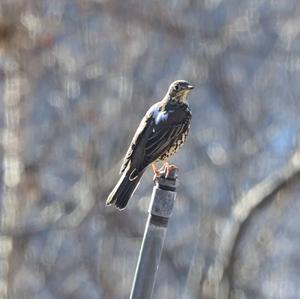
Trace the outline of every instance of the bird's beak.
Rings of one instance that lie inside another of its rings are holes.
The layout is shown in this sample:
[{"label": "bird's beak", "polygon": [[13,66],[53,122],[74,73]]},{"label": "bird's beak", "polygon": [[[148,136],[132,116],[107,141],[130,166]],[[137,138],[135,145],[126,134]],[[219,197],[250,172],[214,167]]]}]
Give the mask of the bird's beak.
[{"label": "bird's beak", "polygon": [[195,88],[194,86],[189,84],[187,87],[188,90],[191,90]]}]

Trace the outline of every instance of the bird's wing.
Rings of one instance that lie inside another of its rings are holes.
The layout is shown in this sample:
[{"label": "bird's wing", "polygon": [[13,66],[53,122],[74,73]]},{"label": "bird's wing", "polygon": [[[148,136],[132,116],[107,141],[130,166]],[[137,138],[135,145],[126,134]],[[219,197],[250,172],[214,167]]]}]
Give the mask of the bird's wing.
[{"label": "bird's wing", "polygon": [[160,103],[156,103],[151,107],[141,121],[137,129],[128,149],[123,161],[123,163],[121,167],[120,173],[123,173],[129,164],[138,144],[140,144],[140,141],[144,138],[142,138],[145,134],[153,117],[153,113],[158,109],[159,109],[158,104]]},{"label": "bird's wing", "polygon": [[189,129],[191,114],[188,105],[184,105],[176,103],[168,103],[163,109],[154,115],[152,123],[152,129],[147,137],[147,138],[144,150],[144,162],[142,166],[144,167],[156,160],[168,150],[176,141],[181,135]]},{"label": "bird's wing", "polygon": [[150,163],[156,160],[163,154],[173,145],[177,138],[183,134],[189,128],[189,123],[184,121],[176,124],[169,124],[161,127],[157,130],[153,130],[147,140],[145,147],[144,163],[144,167]]}]

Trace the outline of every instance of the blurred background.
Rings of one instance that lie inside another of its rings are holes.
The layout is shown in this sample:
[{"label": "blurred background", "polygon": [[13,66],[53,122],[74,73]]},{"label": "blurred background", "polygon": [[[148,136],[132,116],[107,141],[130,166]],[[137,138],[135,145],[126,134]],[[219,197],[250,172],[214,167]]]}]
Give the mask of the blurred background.
[{"label": "blurred background", "polygon": [[0,246],[0,298],[65,299],[128,298],[143,234],[152,187],[152,172],[148,170],[127,209],[121,213],[105,205],[106,198],[119,177],[118,172],[123,158],[134,132],[146,110],[165,94],[170,83],[177,79],[186,79],[196,86],[189,99],[193,113],[192,128],[185,146],[172,160],[180,169],[177,200],[169,228],[153,298],[275,298],[298,299],[300,292],[300,223],[299,184],[300,83],[300,2],[296,0],[191,0],[187,1],[81,0],[0,0],[0,130],[1,180],[0,215],[1,223]]}]

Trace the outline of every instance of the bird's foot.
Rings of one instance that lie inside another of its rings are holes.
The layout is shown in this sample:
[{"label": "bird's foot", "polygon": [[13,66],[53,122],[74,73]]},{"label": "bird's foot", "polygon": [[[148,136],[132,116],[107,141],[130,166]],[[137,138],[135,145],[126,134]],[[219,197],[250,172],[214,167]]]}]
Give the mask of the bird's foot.
[{"label": "bird's foot", "polygon": [[154,172],[153,181],[157,181],[155,180],[161,177],[161,173],[159,169],[158,171],[157,168]]},{"label": "bird's foot", "polygon": [[168,179],[170,175],[171,174],[176,170],[179,168],[174,165],[167,164],[165,167],[165,178]]},{"label": "bird's foot", "polygon": [[154,173],[153,180],[154,181],[155,181],[160,178],[162,178],[167,179],[171,177],[171,179],[174,175],[173,176],[174,171],[178,169],[179,168],[174,165],[171,165],[167,162],[166,161],[160,169],[156,169],[156,168],[155,164],[152,164],[152,169]]},{"label": "bird's foot", "polygon": [[151,165],[153,173],[154,173],[153,180],[154,181],[161,176],[161,174],[160,170],[157,169],[155,163],[152,163]]},{"label": "bird's foot", "polygon": [[172,177],[172,175],[171,175],[173,171],[178,169],[179,168],[174,165],[170,165],[170,164],[166,162],[158,171],[157,169],[153,179],[154,181],[158,178],[162,177],[166,179],[169,179],[167,178]]}]

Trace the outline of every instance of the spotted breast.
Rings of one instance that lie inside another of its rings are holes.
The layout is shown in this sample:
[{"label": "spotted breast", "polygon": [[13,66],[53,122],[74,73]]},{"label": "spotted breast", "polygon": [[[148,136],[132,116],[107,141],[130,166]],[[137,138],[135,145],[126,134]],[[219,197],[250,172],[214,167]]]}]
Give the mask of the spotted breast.
[{"label": "spotted breast", "polygon": [[182,110],[182,111],[185,115],[184,119],[178,126],[178,132],[180,132],[170,143],[170,144],[169,148],[157,159],[163,161],[167,159],[176,153],[182,146],[186,140],[187,137],[190,129],[190,125],[192,114],[190,109],[187,103],[178,103],[178,109]]}]

